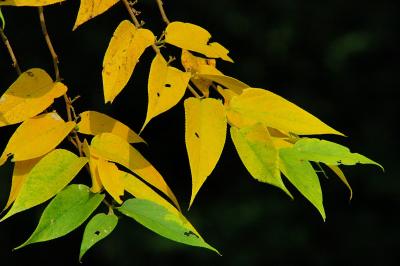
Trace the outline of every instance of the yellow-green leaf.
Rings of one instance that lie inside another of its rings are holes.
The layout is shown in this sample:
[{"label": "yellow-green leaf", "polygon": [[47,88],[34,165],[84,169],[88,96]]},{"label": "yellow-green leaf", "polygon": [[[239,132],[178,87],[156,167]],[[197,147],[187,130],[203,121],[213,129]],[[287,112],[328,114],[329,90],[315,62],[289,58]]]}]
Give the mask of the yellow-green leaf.
[{"label": "yellow-green leaf", "polygon": [[142,155],[125,140],[111,133],[103,133],[92,138],[91,146],[91,150],[95,155],[107,160],[118,163],[127,168],[139,176],[144,180],[158,189],[171,199],[175,205],[179,208],[178,202],[175,196],[161,175]]},{"label": "yellow-green leaf", "polygon": [[27,120],[22,123],[11,137],[0,159],[0,165],[4,164],[8,157],[12,155],[12,161],[21,161],[28,160],[39,157],[51,151],[70,133],[75,126],[75,122],[66,122],[55,112],[51,112]]},{"label": "yellow-green leaf", "polygon": [[1,0],[0,2],[0,6],[40,6],[44,6],[53,4],[65,1],[66,0]]},{"label": "yellow-green leaf", "polygon": [[73,29],[74,30],[79,26],[84,23],[93,18],[105,12],[110,8],[116,4],[119,0],[81,0],[79,9],[78,13]]},{"label": "yellow-green leaf", "polygon": [[209,42],[211,35],[208,31],[199,26],[190,23],[176,22],[171,22],[167,27],[165,33],[165,41],[168,43],[186,50],[197,52],[203,54],[208,57],[213,58],[220,58],[226,61],[233,62],[233,61],[228,55],[229,51],[224,47],[218,43],[214,42],[210,43]]},{"label": "yellow-green leaf", "polygon": [[191,171],[192,179],[192,193],[190,202],[190,206],[192,205],[193,201],[199,190],[216,165],[221,155],[225,143],[227,123],[226,122],[225,111],[222,103],[218,100],[210,98],[204,99],[203,100],[191,97],[185,100],[184,104],[185,110],[185,139]]},{"label": "yellow-green leaf", "polygon": [[130,143],[138,143],[145,142],[140,136],[124,124],[113,118],[101,113],[94,111],[85,111],[79,115],[81,120],[77,125],[79,134],[80,133],[91,135],[97,135],[103,133],[112,133],[121,137],[125,139]]},{"label": "yellow-green leaf", "polygon": [[53,82],[51,78],[43,69],[33,68],[21,74],[18,78],[5,92],[0,99],[0,127],[19,123],[40,113],[50,106],[54,101],[54,99],[61,96],[66,93],[67,87],[63,84],[59,82]]},{"label": "yellow-green leaf", "polygon": [[121,198],[119,197],[123,196],[124,192],[123,173],[122,175],[115,164],[102,159],[101,158],[98,162],[98,171],[100,179],[106,191],[114,198],[117,203],[121,204],[122,202]]},{"label": "yellow-green leaf", "polygon": [[148,83],[148,107],[146,119],[142,129],[146,126],[151,119],[175,106],[183,97],[190,79],[190,73],[183,72],[176,68],[169,66],[164,58],[158,53],[153,60],[151,65]]},{"label": "yellow-green leaf", "polygon": [[105,103],[112,102],[115,98],[122,90],[126,85],[129,80],[138,61],[145,49],[155,42],[155,37],[152,32],[146,29],[137,29],[131,22],[124,20],[119,25],[115,31],[106,52],[103,63],[103,69],[102,73]]},{"label": "yellow-green leaf", "polygon": [[98,164],[99,158],[93,155],[90,151],[90,147],[88,143],[85,138],[82,149],[85,155],[89,160],[89,167],[92,183],[91,189],[90,187],[91,192],[96,193],[100,192],[103,188],[103,185],[100,179],[98,169]]},{"label": "yellow-green leaf", "polygon": [[343,172],[339,167],[340,166],[334,165],[327,165],[339,178],[345,185],[349,190],[350,194],[350,200],[352,199],[353,193],[352,189],[346,177]]},{"label": "yellow-green leaf", "polygon": [[266,128],[259,124],[254,126],[240,129],[233,127],[231,127],[230,131],[233,142],[240,157],[243,163],[252,176],[259,181],[273,185],[281,189],[291,197],[292,196],[284,184],[281,177],[279,166],[279,150],[275,146],[273,141]]},{"label": "yellow-green leaf", "polygon": [[271,92],[263,89],[249,88],[244,90],[242,94],[232,98],[227,111],[228,120],[234,125],[239,128],[256,124],[257,123],[262,123],[267,126],[286,132],[291,132],[300,135],[325,134],[331,134],[344,135],[324,123],[314,116],[294,104]]},{"label": "yellow-green leaf", "polygon": [[61,149],[56,149],[45,156],[35,165],[27,176],[16,198],[14,203],[9,211],[1,220],[2,221],[13,215],[38,205],[46,201],[55,195],[65,187],[74,178],[87,162],[86,158],[77,156],[71,152]]}]

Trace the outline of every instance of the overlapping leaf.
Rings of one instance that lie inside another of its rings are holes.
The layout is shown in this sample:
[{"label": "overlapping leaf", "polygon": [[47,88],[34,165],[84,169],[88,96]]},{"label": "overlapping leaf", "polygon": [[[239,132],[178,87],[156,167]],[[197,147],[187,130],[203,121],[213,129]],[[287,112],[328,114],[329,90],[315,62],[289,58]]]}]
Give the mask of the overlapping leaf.
[{"label": "overlapping leaf", "polygon": [[221,101],[215,99],[209,98],[203,100],[195,98],[189,98],[184,101],[185,113],[185,140],[192,176],[192,193],[190,203],[191,206],[193,201],[199,190],[216,165],[221,155],[225,143],[227,122],[226,123],[225,111]]},{"label": "overlapping leaf", "polygon": [[91,192],[96,193],[100,192],[102,190],[103,186],[102,182],[101,182],[98,170],[98,164],[99,158],[94,155],[90,152],[90,147],[88,143],[85,138],[82,149],[85,155],[89,160],[89,168],[92,181],[92,183]]},{"label": "overlapping leaf", "polygon": [[351,201],[353,194],[353,192],[351,187],[346,177],[343,172],[339,167],[340,166],[334,165],[327,165],[339,178],[345,185],[349,190],[350,194],[349,198]]},{"label": "overlapping leaf", "polygon": [[146,126],[151,119],[175,106],[183,97],[190,79],[190,73],[183,72],[176,68],[169,66],[161,54],[157,54],[153,60],[151,65],[148,83],[148,107],[146,119],[142,129]]},{"label": "overlapping leaf", "polygon": [[120,172],[115,164],[101,159],[98,162],[98,171],[101,182],[105,189],[114,199],[117,203],[121,204],[122,202],[121,197],[124,193],[124,185],[123,181],[124,174]]},{"label": "overlapping leaf", "polygon": [[44,6],[62,2],[66,0],[1,0],[0,2],[0,6],[23,6]]},{"label": "overlapping leaf", "polygon": [[73,29],[74,30],[79,26],[91,19],[105,12],[110,8],[116,4],[119,0],[81,0],[79,9],[76,21],[75,22]]},{"label": "overlapping leaf", "polygon": [[105,103],[112,102],[115,98],[122,90],[126,85],[129,80],[138,61],[145,49],[155,42],[155,37],[152,32],[146,29],[137,29],[131,22],[124,20],[119,25],[115,31],[106,52],[103,63],[103,69],[102,73]]},{"label": "overlapping leaf", "polygon": [[214,42],[210,43],[209,42],[211,35],[208,31],[199,26],[190,23],[176,22],[171,22],[167,27],[165,31],[165,41],[168,43],[186,50],[197,52],[203,54],[208,57],[213,58],[220,58],[226,61],[233,62],[233,61],[228,55],[229,51],[224,47],[218,43]]},{"label": "overlapping leaf", "polygon": [[36,68],[33,68],[21,74],[18,78],[5,92],[0,99],[0,127],[19,123],[40,113],[50,106],[54,101],[54,99],[61,96],[66,93],[67,87],[63,84],[59,82],[54,83],[49,75],[44,70]]},{"label": "overlapping leaf", "polygon": [[71,131],[75,126],[75,122],[66,122],[55,112],[51,112],[24,121],[17,129],[10,139],[0,159],[0,165],[4,164],[8,157],[11,156],[13,161],[19,161],[28,160],[42,156],[55,148]]}]

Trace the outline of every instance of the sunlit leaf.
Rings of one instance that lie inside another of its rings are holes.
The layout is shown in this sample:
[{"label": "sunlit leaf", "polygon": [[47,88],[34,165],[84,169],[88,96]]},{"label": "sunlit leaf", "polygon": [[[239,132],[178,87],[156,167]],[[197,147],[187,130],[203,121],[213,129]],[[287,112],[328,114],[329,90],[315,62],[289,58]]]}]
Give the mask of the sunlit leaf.
[{"label": "sunlit leaf", "polygon": [[299,190],[302,195],[306,198],[317,208],[321,215],[324,220],[326,219],[325,211],[323,205],[322,193],[321,188],[318,177],[312,166],[309,162],[298,157],[297,152],[292,148],[284,148],[279,150],[280,154],[280,166],[283,173],[294,186]]},{"label": "sunlit leaf", "polygon": [[334,165],[327,165],[339,178],[345,185],[349,190],[350,194],[350,200],[352,199],[353,193],[352,189],[346,177],[343,172],[339,167],[340,166]]},{"label": "sunlit leaf", "polygon": [[233,61],[228,55],[229,51],[224,47],[218,43],[215,42],[209,43],[209,39],[211,38],[211,34],[206,30],[199,26],[190,23],[176,22],[171,22],[167,27],[165,33],[165,41],[168,43],[186,50],[197,52],[203,54],[208,57],[213,58],[220,58],[226,61],[233,62]]},{"label": "sunlit leaf", "polygon": [[215,167],[221,155],[225,143],[227,123],[226,122],[225,111],[221,101],[215,99],[209,98],[203,100],[192,97],[185,100],[184,104],[185,110],[185,139],[192,176],[192,193],[190,203],[191,206],[196,195],[208,176],[209,176]]},{"label": "sunlit leaf", "polygon": [[127,168],[139,176],[144,180],[158,189],[171,199],[179,209],[179,205],[177,199],[159,172],[134,148],[125,140],[117,136],[110,133],[104,133],[93,137],[91,144],[92,151],[98,156],[110,161],[118,163]]},{"label": "sunlit leaf", "polygon": [[78,13],[73,29],[74,30],[79,26],[84,23],[93,18],[105,12],[119,1],[120,0],[81,0],[79,9]]},{"label": "sunlit leaf", "polygon": [[57,195],[48,205],[45,209],[40,219],[38,226],[26,242],[14,249],[19,249],[29,244],[47,241],[61,237],[71,232],[82,224],[100,204],[104,198],[104,194],[94,194],[90,192],[88,187],[84,185],[78,185],[74,184],[69,186],[59,193]]},{"label": "sunlit leaf", "polygon": [[155,37],[152,32],[146,29],[136,29],[132,23],[124,19],[119,25],[115,31],[107,49],[106,53],[104,57],[102,74],[103,80],[104,94],[105,102],[112,102],[127,84],[140,57],[147,47],[154,43]]},{"label": "sunlit leaf", "polygon": [[51,78],[43,69],[33,68],[21,74],[18,78],[5,92],[0,99],[0,127],[19,123],[40,113],[50,106],[54,101],[54,99],[61,96],[66,93],[67,87],[63,84],[59,82],[53,82]]},{"label": "sunlit leaf", "polygon": [[188,221],[181,215],[171,212],[164,207],[148,200],[136,199],[131,199],[124,202],[124,203],[118,210],[124,214],[134,219],[139,223],[156,233],[171,240],[188,245],[206,248],[216,252],[219,254],[217,250],[205,242],[199,234],[192,231]]},{"label": "sunlit leaf", "polygon": [[142,128],[143,129],[151,119],[175,106],[183,97],[190,79],[190,73],[183,72],[176,68],[169,66],[164,58],[158,53],[153,60],[151,65],[148,83],[148,107],[146,119]]},{"label": "sunlit leaf", "polygon": [[141,137],[127,126],[117,120],[106,115],[95,111],[85,111],[79,115],[81,119],[77,126],[80,133],[91,135],[97,135],[103,133],[112,133],[121,137],[125,139],[130,143],[138,143],[145,142]]},{"label": "sunlit leaf", "polygon": [[122,202],[121,197],[124,193],[124,187],[123,178],[124,174],[120,172],[115,164],[102,159],[98,160],[98,171],[100,179],[105,189],[114,199],[117,203],[121,204]]},{"label": "sunlit leaf", "polygon": [[65,1],[66,0],[1,0],[0,2],[0,6],[40,6],[44,6],[53,4]]},{"label": "sunlit leaf", "polygon": [[257,123],[262,123],[267,126],[288,132],[295,133],[299,135],[326,134],[333,134],[344,135],[330,127],[309,113],[294,104],[271,92],[263,89],[249,88],[244,90],[242,94],[232,98],[227,111],[228,120],[234,125],[239,128],[256,124]]},{"label": "sunlit leaf", "polygon": [[233,142],[242,161],[246,168],[255,179],[275,186],[281,189],[291,197],[292,196],[285,186],[282,180],[279,167],[279,150],[276,148],[272,139],[265,127],[261,126],[259,123],[254,126],[240,129],[233,127],[231,127],[230,131]]},{"label": "sunlit leaf", "polygon": [[6,161],[8,157],[12,155],[12,161],[19,161],[28,160],[42,156],[55,148],[72,130],[75,126],[75,122],[65,122],[55,111],[26,120],[19,126],[11,137],[0,159],[0,166]]},{"label": "sunlit leaf", "polygon": [[56,149],[45,156],[36,164],[25,178],[25,180],[21,187],[13,205],[9,211],[1,220],[2,221],[14,214],[18,213],[38,205],[46,201],[55,195],[65,187],[74,178],[87,162],[87,159],[83,157],[78,157],[74,154],[66,150],[60,149]]},{"label": "sunlit leaf", "polygon": [[79,259],[80,261],[86,252],[94,245],[106,237],[114,230],[117,225],[118,221],[118,217],[113,214],[109,214],[99,213],[92,218],[88,223],[85,228],[82,241],[81,243]]},{"label": "sunlit leaf", "polygon": [[89,160],[89,167],[92,183],[92,185],[90,189],[92,193],[97,193],[101,191],[103,187],[102,182],[101,182],[98,170],[98,164],[99,158],[93,155],[90,151],[90,147],[88,143],[85,138],[82,149],[85,155]]}]

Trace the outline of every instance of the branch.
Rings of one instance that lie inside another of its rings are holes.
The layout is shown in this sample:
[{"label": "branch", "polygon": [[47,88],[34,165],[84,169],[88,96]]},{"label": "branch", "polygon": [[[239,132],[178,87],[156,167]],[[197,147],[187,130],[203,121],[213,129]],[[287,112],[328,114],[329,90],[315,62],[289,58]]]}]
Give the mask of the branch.
[{"label": "branch", "polygon": [[157,4],[161,14],[163,21],[168,25],[170,22],[167,16],[163,7],[163,3],[162,0],[156,0]]},{"label": "branch", "polygon": [[21,73],[21,71],[14,53],[10,43],[2,28],[0,26],[0,33],[2,40],[5,45],[7,49],[11,59],[13,63],[12,62],[13,69],[14,67],[16,71],[19,76]]}]

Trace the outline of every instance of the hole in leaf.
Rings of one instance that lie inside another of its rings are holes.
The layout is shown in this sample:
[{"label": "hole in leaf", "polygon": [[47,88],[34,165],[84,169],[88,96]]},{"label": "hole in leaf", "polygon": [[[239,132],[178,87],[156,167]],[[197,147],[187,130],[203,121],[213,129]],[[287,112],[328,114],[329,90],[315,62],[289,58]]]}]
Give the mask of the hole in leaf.
[{"label": "hole in leaf", "polygon": [[184,235],[188,237],[191,235],[196,236],[194,237],[199,238],[199,236],[197,236],[194,232],[190,231],[186,232],[184,232]]},{"label": "hole in leaf", "polygon": [[100,230],[99,232],[98,230],[93,233],[98,236],[99,234],[100,236]]},{"label": "hole in leaf", "polygon": [[170,88],[171,86],[172,85],[168,83],[164,85],[166,88]]},{"label": "hole in leaf", "polygon": [[198,138],[200,138],[199,134],[196,132],[195,131],[195,136]]},{"label": "hole in leaf", "polygon": [[157,93],[157,97],[160,97],[160,93],[158,91]]}]

